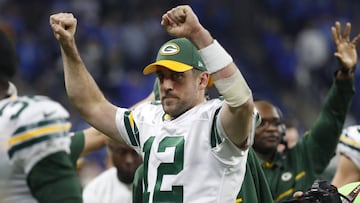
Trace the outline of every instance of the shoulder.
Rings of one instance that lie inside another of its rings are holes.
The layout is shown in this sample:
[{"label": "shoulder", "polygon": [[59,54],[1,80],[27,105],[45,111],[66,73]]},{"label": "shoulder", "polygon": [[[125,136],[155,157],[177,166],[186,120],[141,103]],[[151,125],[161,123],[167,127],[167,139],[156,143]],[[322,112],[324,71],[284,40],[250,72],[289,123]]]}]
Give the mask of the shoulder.
[{"label": "shoulder", "polygon": [[351,148],[355,150],[360,150],[360,125],[356,125],[345,128],[344,130],[343,130],[339,140],[339,151],[342,152],[344,148]]},{"label": "shoulder", "polygon": [[223,103],[223,101],[219,99],[211,99],[195,107],[194,108],[194,114],[201,117],[207,117],[211,118],[215,116],[214,115],[218,113]]},{"label": "shoulder", "polygon": [[52,100],[48,97],[35,95],[37,96],[23,96],[14,98],[10,98],[5,100],[0,103],[2,114],[5,115],[11,116],[12,119],[19,118],[28,118],[28,121],[33,121],[37,119],[35,118],[41,119],[33,115],[40,115],[46,117],[46,118],[51,117],[68,117],[69,115],[63,106],[59,103]]},{"label": "shoulder", "polygon": [[210,99],[212,100],[207,100],[207,101],[200,104],[196,106],[192,109],[196,115],[205,114],[209,114],[213,115],[218,109],[220,109],[223,103],[223,101],[219,99]]},{"label": "shoulder", "polygon": [[344,137],[349,138],[347,139],[352,140],[358,142],[360,141],[360,125],[352,125],[354,126],[350,126],[346,128],[342,131],[342,135],[340,136]]},{"label": "shoulder", "polygon": [[[41,96],[20,96],[22,97],[11,98],[1,102],[0,105],[1,112],[0,123],[0,132],[4,135],[8,137],[8,148],[10,157],[17,152],[23,151],[22,154],[26,157],[30,152],[25,150],[32,150],[33,153],[38,153],[40,158],[43,154],[38,151],[45,151],[54,152],[59,148],[63,149],[63,145],[67,145],[67,133],[71,126],[69,119],[69,114],[59,103],[54,101],[47,97]],[[46,144],[51,142],[57,138],[61,138],[59,142],[56,146],[54,145],[50,148],[46,148]],[[62,138],[66,138],[64,142]],[[40,145],[44,145],[41,148]]]},{"label": "shoulder", "polygon": [[152,102],[147,102],[143,103],[132,110],[126,109],[121,110],[123,111],[125,116],[130,115],[136,118],[136,120],[143,120],[145,117],[153,119],[151,118],[158,115],[163,115],[164,113],[162,106],[160,101],[150,101]]},{"label": "shoulder", "polygon": [[6,125],[10,128],[16,129],[21,128],[28,130],[32,128],[37,128],[43,125],[47,125],[53,121],[62,121],[62,123],[67,123],[69,118],[69,114],[62,105],[54,101],[47,97],[43,96],[20,96],[22,97],[11,98],[3,100],[0,103],[1,115],[0,119],[1,121],[1,125]]}]

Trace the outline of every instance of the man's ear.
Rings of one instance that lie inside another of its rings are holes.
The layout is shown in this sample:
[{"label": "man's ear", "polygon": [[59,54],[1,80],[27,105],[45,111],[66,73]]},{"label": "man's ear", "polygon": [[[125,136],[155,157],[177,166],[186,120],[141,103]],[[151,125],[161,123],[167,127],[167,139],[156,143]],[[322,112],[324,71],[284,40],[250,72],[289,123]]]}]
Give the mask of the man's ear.
[{"label": "man's ear", "polygon": [[207,87],[210,80],[210,74],[207,72],[202,72],[200,75],[200,85],[202,89],[206,89],[206,87]]}]

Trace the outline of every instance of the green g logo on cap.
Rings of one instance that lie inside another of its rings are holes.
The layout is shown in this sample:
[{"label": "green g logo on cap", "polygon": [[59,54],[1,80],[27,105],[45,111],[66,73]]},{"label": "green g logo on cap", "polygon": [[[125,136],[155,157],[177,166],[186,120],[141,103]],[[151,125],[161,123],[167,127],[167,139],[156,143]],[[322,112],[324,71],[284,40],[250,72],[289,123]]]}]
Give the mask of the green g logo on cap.
[{"label": "green g logo on cap", "polygon": [[167,44],[166,44],[160,49],[159,54],[164,55],[173,55],[177,54],[180,50],[179,46],[177,44],[173,43],[169,43]]},{"label": "green g logo on cap", "polygon": [[169,69],[176,72],[184,72],[190,70],[194,68],[203,71],[207,70],[203,61],[199,54],[197,49],[188,39],[184,38],[176,38],[165,43],[160,49],[157,55],[156,62],[153,63],[145,67],[143,71],[144,75],[156,72],[157,66],[161,66]]}]

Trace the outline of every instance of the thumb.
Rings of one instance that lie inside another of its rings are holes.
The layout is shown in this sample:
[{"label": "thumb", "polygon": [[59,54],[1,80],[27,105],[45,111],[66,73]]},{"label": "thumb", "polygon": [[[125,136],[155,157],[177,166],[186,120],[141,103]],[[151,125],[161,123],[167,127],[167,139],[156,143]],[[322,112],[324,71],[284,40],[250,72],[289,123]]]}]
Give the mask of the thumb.
[{"label": "thumb", "polygon": [[294,193],[293,196],[296,200],[297,199],[301,198],[304,194],[302,191],[298,191]]},{"label": "thumb", "polygon": [[334,56],[339,59],[341,59],[342,55],[337,52],[333,54],[335,55]]}]

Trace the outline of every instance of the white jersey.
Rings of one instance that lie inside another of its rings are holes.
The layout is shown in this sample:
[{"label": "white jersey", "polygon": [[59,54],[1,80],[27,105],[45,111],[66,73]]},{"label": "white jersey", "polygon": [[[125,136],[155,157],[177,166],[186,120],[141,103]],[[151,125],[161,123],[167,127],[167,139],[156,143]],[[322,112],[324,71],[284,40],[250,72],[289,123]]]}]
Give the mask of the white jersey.
[{"label": "white jersey", "polygon": [[85,187],[83,191],[83,202],[86,203],[132,203],[132,184],[126,184],[120,181],[117,176],[117,170],[115,167],[111,167],[96,177],[88,183]]},{"label": "white jersey", "polygon": [[[26,180],[28,174],[36,163],[50,154],[60,151],[65,151],[69,152],[70,136],[68,132],[71,126],[68,120],[69,116],[68,112],[58,103],[53,101],[46,97],[42,96],[24,96],[20,97],[16,97],[0,100],[0,175],[0,189],[3,193],[0,197],[0,202],[5,203],[31,203],[36,201],[32,196],[28,187]],[[7,171],[5,175],[1,172]]]},{"label": "white jersey", "polygon": [[168,119],[160,103],[146,103],[141,105],[132,112],[122,108],[117,109],[116,122],[119,131],[125,140],[137,150],[141,150],[144,160],[144,189],[145,193],[143,197],[147,202],[206,203],[234,203],[243,181],[248,150],[241,150],[237,147],[227,138],[221,125],[218,112],[222,104],[221,100],[216,99],[208,101],[194,107],[173,120]]},{"label": "white jersey", "polygon": [[340,137],[338,147],[337,149],[339,153],[343,154],[352,160],[359,170],[360,168],[360,125],[353,125],[355,126],[351,126],[344,129]]}]

